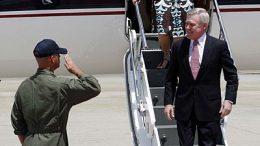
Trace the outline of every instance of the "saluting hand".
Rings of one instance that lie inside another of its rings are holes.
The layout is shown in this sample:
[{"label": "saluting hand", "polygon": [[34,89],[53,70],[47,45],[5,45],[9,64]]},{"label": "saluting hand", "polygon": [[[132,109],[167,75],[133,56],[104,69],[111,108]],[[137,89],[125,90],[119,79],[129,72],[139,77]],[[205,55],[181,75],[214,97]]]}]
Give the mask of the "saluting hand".
[{"label": "saluting hand", "polygon": [[71,57],[67,54],[65,56],[65,64],[64,64],[67,70],[71,73],[77,76],[78,77],[82,75],[83,73],[77,66],[73,61]]},{"label": "saluting hand", "polygon": [[133,4],[136,4],[134,3],[141,1],[139,0],[132,0]]}]

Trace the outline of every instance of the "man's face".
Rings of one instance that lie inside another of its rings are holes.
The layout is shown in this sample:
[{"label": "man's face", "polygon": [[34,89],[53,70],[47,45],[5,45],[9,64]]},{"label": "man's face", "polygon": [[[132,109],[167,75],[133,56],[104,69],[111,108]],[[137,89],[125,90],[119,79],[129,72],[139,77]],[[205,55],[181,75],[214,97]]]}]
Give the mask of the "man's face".
[{"label": "man's face", "polygon": [[201,22],[198,14],[193,14],[195,15],[191,15],[187,16],[187,20],[186,18],[185,24],[186,34],[187,38],[194,40],[196,40],[204,34],[205,31],[206,33],[207,28],[207,24]]}]

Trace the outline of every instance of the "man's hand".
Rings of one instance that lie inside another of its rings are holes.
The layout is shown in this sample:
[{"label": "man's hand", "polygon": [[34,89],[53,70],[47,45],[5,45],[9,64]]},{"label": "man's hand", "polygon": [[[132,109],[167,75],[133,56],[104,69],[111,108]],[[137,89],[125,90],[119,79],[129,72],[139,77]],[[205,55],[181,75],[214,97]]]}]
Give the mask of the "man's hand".
[{"label": "man's hand", "polygon": [[173,120],[174,118],[174,109],[173,105],[169,104],[170,105],[166,105],[164,109],[164,113],[165,117],[169,120]]},{"label": "man's hand", "polygon": [[83,73],[76,65],[73,61],[69,55],[65,55],[65,64],[64,64],[67,70],[71,73],[77,76],[78,77],[80,77]]},{"label": "man's hand", "polygon": [[232,105],[229,101],[225,100],[222,105],[219,111],[220,115],[221,113],[221,118],[223,118],[229,114],[230,114],[230,113],[232,110]]}]

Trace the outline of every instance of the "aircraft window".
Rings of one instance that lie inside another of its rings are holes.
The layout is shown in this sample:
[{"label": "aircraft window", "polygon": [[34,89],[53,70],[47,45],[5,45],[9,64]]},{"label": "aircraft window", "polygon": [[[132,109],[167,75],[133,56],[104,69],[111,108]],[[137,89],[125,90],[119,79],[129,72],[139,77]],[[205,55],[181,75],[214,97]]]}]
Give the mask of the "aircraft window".
[{"label": "aircraft window", "polygon": [[218,0],[218,3],[224,5],[239,5],[237,4],[241,5],[242,3],[242,5],[249,4],[260,4],[260,0]]},{"label": "aircraft window", "polygon": [[0,0],[0,11],[10,11],[29,10],[49,9],[71,9],[90,8],[115,8],[124,7],[124,5],[125,1],[123,0]]}]

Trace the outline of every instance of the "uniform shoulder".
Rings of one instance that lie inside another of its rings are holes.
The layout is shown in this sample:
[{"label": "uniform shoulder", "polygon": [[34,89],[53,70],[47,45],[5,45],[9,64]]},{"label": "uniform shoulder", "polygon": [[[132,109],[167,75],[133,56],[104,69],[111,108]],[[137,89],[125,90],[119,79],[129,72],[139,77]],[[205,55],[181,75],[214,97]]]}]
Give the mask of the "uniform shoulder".
[{"label": "uniform shoulder", "polygon": [[18,88],[18,89],[21,88],[22,88],[30,84],[31,80],[30,82],[30,78],[27,78],[23,80],[20,84]]}]

